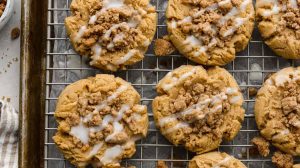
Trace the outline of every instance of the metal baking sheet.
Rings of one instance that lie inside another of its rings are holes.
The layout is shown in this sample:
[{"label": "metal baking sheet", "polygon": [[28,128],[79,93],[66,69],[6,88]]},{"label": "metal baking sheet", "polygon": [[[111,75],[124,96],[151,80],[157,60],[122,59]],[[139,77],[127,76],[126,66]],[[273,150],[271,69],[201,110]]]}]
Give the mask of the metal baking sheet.
[{"label": "metal baking sheet", "polygon": [[[76,81],[103,72],[88,66],[87,59],[79,56],[73,51],[65,31],[64,22],[65,17],[70,15],[69,7],[72,0],[48,0],[47,34],[46,67],[46,90],[45,109],[43,117],[45,121],[44,137],[44,152],[43,165],[48,168],[73,167],[63,156],[57,149],[53,142],[52,137],[56,131],[57,124],[53,116],[55,109],[56,102],[60,92],[69,84]],[[177,53],[164,57],[155,57],[153,50],[153,42],[143,61],[130,67],[125,71],[121,71],[113,74],[132,83],[142,97],[142,104],[147,105],[149,110],[150,126],[147,138],[138,142],[136,154],[130,159],[122,161],[123,166],[127,166],[132,165],[141,168],[151,168],[155,167],[158,160],[162,160],[166,161],[167,165],[172,168],[178,167],[182,168],[187,166],[188,160],[192,158],[194,154],[187,151],[182,147],[176,147],[169,143],[159,132],[154,126],[151,102],[156,95],[155,86],[162,77],[168,72],[184,64],[194,64]],[[278,70],[288,66],[296,66],[300,62],[285,60],[278,57],[264,44],[257,29],[255,29],[251,40],[247,48],[242,52],[238,53],[236,59],[225,67],[235,78],[239,84],[243,93],[245,100],[244,107],[246,110],[246,114],[242,129],[233,141],[223,143],[218,150],[226,152],[243,161],[245,165],[250,168],[262,168],[275,167],[271,162],[270,157],[264,158],[261,157],[254,151],[250,140],[258,134],[253,112],[255,98],[249,96],[249,87],[259,88],[267,75]],[[165,20],[165,11],[167,4],[167,0],[151,0],[151,4],[155,6],[158,14],[158,23],[156,37],[157,38],[167,34]]]}]

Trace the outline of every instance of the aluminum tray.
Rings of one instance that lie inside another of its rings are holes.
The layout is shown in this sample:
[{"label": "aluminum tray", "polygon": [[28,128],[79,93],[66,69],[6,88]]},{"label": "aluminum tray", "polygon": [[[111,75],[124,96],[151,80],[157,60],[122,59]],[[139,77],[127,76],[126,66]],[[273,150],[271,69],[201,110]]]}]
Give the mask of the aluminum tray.
[{"label": "aluminum tray", "polygon": [[[22,161],[21,164],[28,165],[38,164],[42,166],[51,168],[56,167],[73,167],[69,162],[64,159],[62,154],[57,150],[52,138],[56,130],[57,125],[53,116],[54,111],[57,98],[61,90],[66,86],[74,81],[103,72],[88,66],[86,59],[78,56],[73,51],[68,38],[65,33],[64,22],[64,18],[70,14],[69,7],[71,0],[48,0],[48,4],[44,1],[38,1],[48,8],[48,18],[43,11],[47,9],[32,11],[40,16],[35,16],[39,20],[29,19],[33,21],[24,25],[39,26],[42,34],[47,35],[46,55],[43,55],[44,44],[43,38],[32,37],[28,34],[23,35],[23,42],[29,43],[35,40],[37,45],[33,46],[28,45],[23,51],[24,54],[33,47],[37,48],[35,54],[31,51],[32,58],[29,62],[25,57],[23,60],[26,64],[23,68],[23,73],[27,78],[23,77],[24,88],[22,96],[23,103],[22,107],[22,111],[25,115],[22,120],[25,125],[23,128],[22,138],[26,140],[22,142],[23,149],[20,153],[27,156],[21,157]],[[225,142],[220,146],[219,150],[230,154],[241,160],[250,168],[261,168],[274,167],[271,162],[271,158],[262,158],[254,151],[250,140],[258,134],[253,113],[253,110],[255,98],[249,96],[248,89],[252,87],[259,88],[268,74],[291,65],[296,66],[300,62],[285,60],[276,56],[262,41],[258,31],[255,29],[251,40],[246,50],[237,54],[236,60],[224,67],[231,72],[239,84],[243,93],[245,100],[244,107],[246,110],[246,116],[241,130],[235,139],[230,142]],[[188,152],[181,147],[176,147],[170,144],[156,129],[153,122],[153,117],[151,103],[156,94],[155,90],[155,86],[162,77],[168,72],[184,64],[194,64],[177,53],[164,57],[156,57],[153,53],[153,44],[152,44],[143,61],[129,68],[125,71],[121,71],[114,74],[132,83],[142,97],[142,104],[148,105],[150,121],[150,128],[147,138],[140,141],[137,145],[137,151],[133,158],[126,160],[122,163],[125,166],[133,165],[142,168],[154,168],[158,160],[164,160],[171,168],[180,167],[186,167],[188,162],[195,154]],[[165,9],[167,4],[167,0],[151,0],[151,4],[155,5],[158,16],[158,23],[156,37],[157,38],[167,34],[165,22]],[[28,17],[29,11],[25,9],[25,13],[23,10],[23,17]],[[30,69],[31,74],[26,74],[26,69]],[[35,161],[28,160],[32,155]],[[36,103],[36,108],[29,108]],[[28,130],[39,130],[33,133]],[[40,6],[37,3],[30,6]],[[28,33],[39,34],[36,32],[26,32]],[[42,77],[46,71],[46,78]],[[33,151],[26,151],[26,149],[33,149]],[[47,27],[41,25],[47,23]],[[28,2],[34,4],[33,0]],[[31,76],[30,81],[26,80]],[[27,99],[29,94],[31,99]],[[32,117],[29,122],[28,117]],[[43,31],[47,28],[47,32]]]}]

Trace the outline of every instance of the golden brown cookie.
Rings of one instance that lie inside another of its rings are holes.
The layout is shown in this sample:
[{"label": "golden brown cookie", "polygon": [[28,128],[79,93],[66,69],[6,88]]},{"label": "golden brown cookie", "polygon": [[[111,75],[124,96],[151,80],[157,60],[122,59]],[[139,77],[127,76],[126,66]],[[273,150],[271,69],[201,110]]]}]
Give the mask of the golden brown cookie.
[{"label": "golden brown cookie", "polygon": [[296,68],[289,67],[282,70],[274,74],[267,80],[265,82],[262,87],[258,92],[255,105],[255,116],[258,127],[262,136],[266,139],[272,142],[272,144],[281,150],[287,153],[300,156],[300,95],[300,67]]},{"label": "golden brown cookie", "polygon": [[67,160],[78,167],[84,167],[90,163],[95,167],[111,168],[112,167],[120,167],[120,161],[124,158],[130,158],[135,152],[135,141],[146,136],[148,125],[147,107],[140,104],[140,96],[137,92],[131,85],[120,78],[116,78],[112,75],[96,75],[98,76],[78,81],[66,87],[59,97],[55,113],[58,124],[57,132],[53,138],[55,143],[62,152]]},{"label": "golden brown cookie", "polygon": [[207,65],[224,65],[234,60],[236,52],[242,51],[247,45],[251,36],[254,26],[254,8],[252,4],[252,0],[169,0],[167,11],[167,19],[168,30],[171,40],[177,49],[185,56],[191,60],[200,64]]},{"label": "golden brown cookie", "polygon": [[210,152],[208,153],[196,156],[189,162],[189,168],[221,168],[219,167],[226,168],[246,168],[246,166],[240,161],[232,156],[229,155],[225,153],[217,152]]},{"label": "golden brown cookie", "polygon": [[264,39],[266,44],[278,55],[288,59],[300,59],[300,13],[299,9],[300,5],[300,1],[294,0],[256,0],[256,16],[258,23],[258,27],[260,31],[262,36]]},{"label": "golden brown cookie", "polygon": [[206,70],[201,66],[197,66],[185,65],[187,66],[182,66],[167,74],[157,85],[157,91],[159,95],[153,100],[153,112],[155,121],[162,134],[171,142],[175,145],[183,145],[190,151],[196,152],[199,154],[215,149],[219,146],[223,139],[228,140],[232,140],[237,134],[241,127],[241,123],[244,118],[244,110],[242,107],[243,101],[243,97],[235,80],[225,69],[217,67],[213,67]]},{"label": "golden brown cookie", "polygon": [[300,168],[300,164],[295,164],[294,166],[293,164],[293,168]]},{"label": "golden brown cookie", "polygon": [[153,6],[149,5],[149,0],[73,0],[71,4],[71,9],[72,15],[65,20],[66,29],[75,50],[81,55],[87,56],[91,58],[90,65],[106,70],[115,71],[119,69],[125,69],[125,66],[133,64],[142,60],[147,49],[151,42],[156,30],[156,21],[157,15]]}]

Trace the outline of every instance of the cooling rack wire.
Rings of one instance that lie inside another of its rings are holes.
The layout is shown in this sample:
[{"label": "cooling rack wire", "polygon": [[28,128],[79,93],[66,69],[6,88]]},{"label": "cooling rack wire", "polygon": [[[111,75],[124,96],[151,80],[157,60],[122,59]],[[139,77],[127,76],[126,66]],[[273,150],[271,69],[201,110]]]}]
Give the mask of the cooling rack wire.
[{"label": "cooling rack wire", "polygon": [[[70,51],[70,42],[65,32],[64,23],[64,17],[70,14],[69,7],[71,0],[49,0],[48,8],[47,45],[46,81],[45,136],[45,155],[44,162],[46,168],[60,168],[73,167],[69,162],[64,159],[62,154],[57,149],[52,139],[57,127],[53,114],[55,110],[55,105],[60,92],[67,85],[80,79],[97,74],[102,72],[87,65],[87,60]],[[271,158],[262,158],[256,153],[251,144],[251,139],[258,134],[253,113],[253,110],[255,98],[249,96],[249,88],[260,88],[266,76],[283,68],[289,66],[296,66],[300,63],[296,61],[288,61],[278,57],[263,43],[261,38],[256,28],[253,33],[252,38],[247,48],[238,54],[236,59],[225,67],[235,78],[239,84],[244,96],[245,101],[244,106],[246,110],[246,114],[241,131],[233,141],[223,143],[218,150],[226,152],[241,160],[248,168],[268,168],[274,167],[271,162]],[[184,64],[194,64],[176,53],[166,57],[155,57],[152,43],[144,60],[137,64],[128,68],[128,70],[115,73],[114,74],[132,83],[132,84],[140,94],[142,98],[141,103],[148,106],[150,125],[147,138],[138,142],[136,154],[130,159],[123,161],[122,165],[126,167],[132,165],[141,168],[155,168],[158,160],[162,160],[166,161],[167,165],[172,168],[179,168],[186,167],[188,162],[195,154],[188,152],[181,147],[176,147],[170,144],[159,132],[154,126],[151,102],[156,95],[155,90],[155,86],[162,77],[168,72]],[[158,22],[155,39],[167,34],[165,20],[165,8],[168,0],[151,0],[151,4],[155,6],[158,14]]]}]

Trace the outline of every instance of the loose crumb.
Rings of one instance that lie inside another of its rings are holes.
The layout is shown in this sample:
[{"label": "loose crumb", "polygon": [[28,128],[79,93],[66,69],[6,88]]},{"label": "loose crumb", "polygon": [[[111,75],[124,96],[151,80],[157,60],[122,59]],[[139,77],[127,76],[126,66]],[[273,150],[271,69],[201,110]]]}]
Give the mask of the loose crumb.
[{"label": "loose crumb", "polygon": [[1,17],[4,11],[6,6],[7,0],[3,0],[1,1],[0,2],[0,17]]},{"label": "loose crumb", "polygon": [[261,156],[266,157],[269,155],[270,151],[269,146],[270,146],[269,142],[264,139],[265,138],[260,137],[256,137],[252,139],[252,143],[257,147],[258,151]]},{"label": "loose crumb", "polygon": [[168,167],[164,161],[160,160],[157,162],[157,168],[168,168]]},{"label": "loose crumb", "polygon": [[249,96],[252,97],[253,97],[257,95],[257,89],[253,87],[250,87],[249,90]]},{"label": "loose crumb", "polygon": [[159,39],[155,40],[154,51],[156,56],[164,56],[172,54],[175,50],[175,48],[171,42],[169,40],[167,36],[165,36],[161,39]]},{"label": "loose crumb", "polygon": [[17,27],[16,27],[12,29],[11,34],[11,39],[13,40],[19,38],[20,34],[20,29]]},{"label": "loose crumb", "polygon": [[292,155],[288,154],[285,154],[279,151],[277,151],[277,153],[276,151],[272,157],[272,161],[276,166],[278,168],[292,168],[293,166],[293,159]]}]

